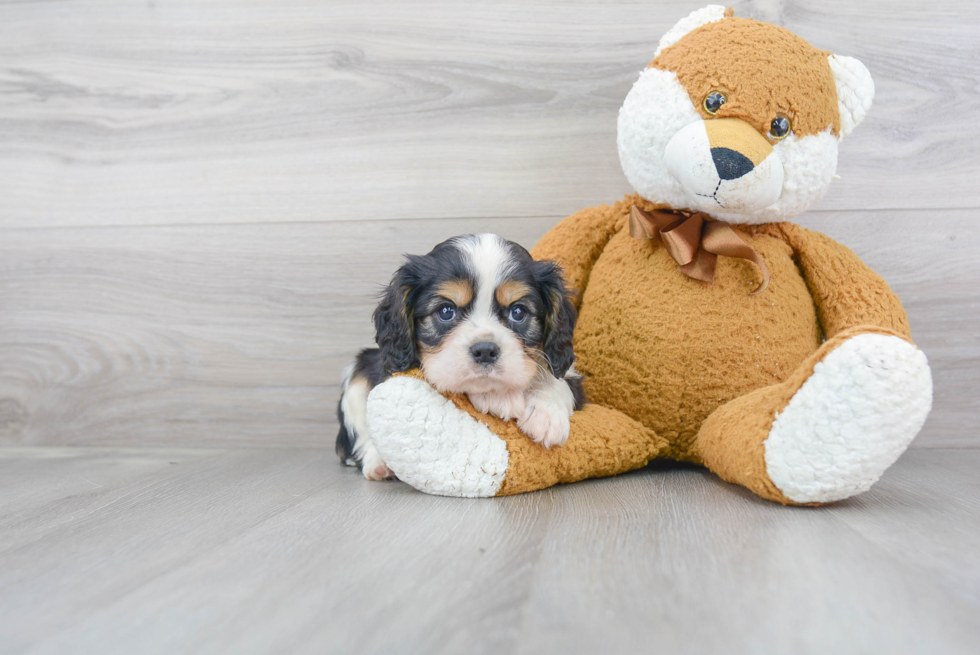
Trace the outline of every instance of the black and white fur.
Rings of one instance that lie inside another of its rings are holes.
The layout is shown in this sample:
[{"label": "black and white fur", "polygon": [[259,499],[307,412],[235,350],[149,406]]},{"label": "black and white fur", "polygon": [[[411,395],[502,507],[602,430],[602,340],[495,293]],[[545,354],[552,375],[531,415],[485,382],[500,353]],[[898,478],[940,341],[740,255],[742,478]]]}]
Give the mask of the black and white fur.
[{"label": "black and white fur", "polygon": [[345,372],[338,416],[341,425],[335,448],[343,463],[359,466],[367,479],[383,479],[393,476],[372,443],[365,418],[368,392],[394,373],[420,367],[425,379],[441,392],[465,393],[478,410],[509,420],[514,419],[523,432],[546,448],[564,444],[569,434],[569,417],[585,403],[581,377],[575,372],[572,336],[577,314],[558,266],[550,261],[535,261],[523,247],[492,234],[457,236],[438,245],[426,256],[410,256],[394,275],[374,316],[378,348],[364,349]]}]

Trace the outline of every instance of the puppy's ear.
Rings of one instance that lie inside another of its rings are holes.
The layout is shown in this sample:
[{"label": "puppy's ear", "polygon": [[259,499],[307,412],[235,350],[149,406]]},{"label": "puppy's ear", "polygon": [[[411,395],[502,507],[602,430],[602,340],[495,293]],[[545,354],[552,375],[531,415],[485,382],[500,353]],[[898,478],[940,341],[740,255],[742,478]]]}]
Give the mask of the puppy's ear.
[{"label": "puppy's ear", "polygon": [[565,286],[561,268],[552,261],[534,262],[534,277],[540,293],[545,302],[546,310],[542,349],[556,378],[562,378],[575,361],[572,343],[573,333],[577,318],[577,313],[572,301],[572,295]]},{"label": "puppy's ear", "polygon": [[415,336],[414,321],[414,305],[416,298],[417,276],[414,271],[417,265],[413,257],[409,257],[409,261],[396,271],[380,302],[373,315],[376,332],[376,341],[380,350],[382,366],[387,374],[406,371],[420,365]]}]

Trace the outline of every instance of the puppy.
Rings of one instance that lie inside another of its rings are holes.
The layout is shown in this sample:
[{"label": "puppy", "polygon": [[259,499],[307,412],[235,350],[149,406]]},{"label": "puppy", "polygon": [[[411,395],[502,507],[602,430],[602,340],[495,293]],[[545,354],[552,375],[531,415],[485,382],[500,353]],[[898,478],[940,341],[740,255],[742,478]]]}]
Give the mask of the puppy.
[{"label": "puppy", "polygon": [[492,234],[459,236],[439,244],[426,256],[408,256],[405,264],[398,269],[373,316],[378,347],[361,351],[345,372],[338,416],[341,425],[335,448],[343,464],[359,466],[366,478],[375,480],[393,477],[372,443],[365,418],[368,391],[394,373],[420,367],[425,379],[441,392],[465,393],[479,411],[517,422],[521,431],[546,448],[564,444],[570,431],[569,416],[585,403],[581,377],[575,371],[572,337],[577,315],[558,266],[550,261],[534,261],[525,248]]}]

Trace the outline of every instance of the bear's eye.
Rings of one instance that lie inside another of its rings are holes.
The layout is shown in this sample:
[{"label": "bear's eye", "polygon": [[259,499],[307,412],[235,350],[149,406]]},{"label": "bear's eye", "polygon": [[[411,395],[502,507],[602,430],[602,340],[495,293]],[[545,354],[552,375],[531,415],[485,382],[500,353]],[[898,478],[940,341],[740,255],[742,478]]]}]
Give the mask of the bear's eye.
[{"label": "bear's eye", "polygon": [[716,91],[711,93],[705,97],[703,104],[705,111],[709,114],[714,115],[727,100],[726,96],[721,93]]},{"label": "bear's eye", "polygon": [[791,131],[791,122],[786,116],[778,115],[771,123],[769,133],[769,137],[774,140],[779,140],[785,138]]}]

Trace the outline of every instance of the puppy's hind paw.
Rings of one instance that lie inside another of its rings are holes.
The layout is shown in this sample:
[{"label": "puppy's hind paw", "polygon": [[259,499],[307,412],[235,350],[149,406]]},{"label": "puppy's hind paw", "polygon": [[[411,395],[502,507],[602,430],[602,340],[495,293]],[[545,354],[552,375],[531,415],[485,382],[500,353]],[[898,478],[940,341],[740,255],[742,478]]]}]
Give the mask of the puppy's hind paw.
[{"label": "puppy's hind paw", "polygon": [[385,463],[378,452],[374,447],[370,447],[365,453],[362,463],[362,473],[366,479],[374,481],[380,481],[394,478],[395,476],[391,470]]}]

